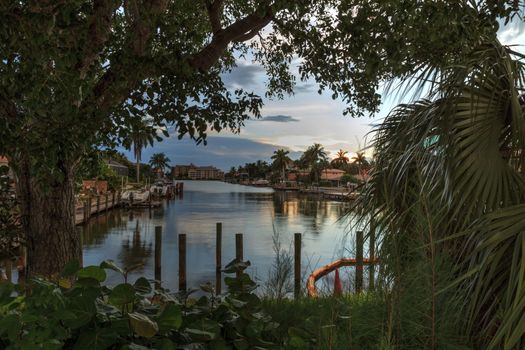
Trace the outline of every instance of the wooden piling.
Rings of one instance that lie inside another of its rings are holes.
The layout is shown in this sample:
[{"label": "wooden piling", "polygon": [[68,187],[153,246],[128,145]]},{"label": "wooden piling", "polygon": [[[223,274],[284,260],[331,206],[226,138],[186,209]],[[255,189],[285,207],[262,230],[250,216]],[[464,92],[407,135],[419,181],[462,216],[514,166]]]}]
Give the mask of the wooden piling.
[{"label": "wooden piling", "polygon": [[216,293],[218,296],[221,292],[222,286],[222,272],[221,274],[222,266],[222,223],[218,222],[217,224],[216,222]]},{"label": "wooden piling", "polygon": [[89,216],[88,211],[88,201],[84,201],[83,218],[83,224],[86,224],[88,220]]},{"label": "wooden piling", "polygon": [[375,258],[375,224],[372,217],[370,224],[369,247],[369,259],[372,263],[369,266],[369,276],[368,278],[369,282],[368,286],[369,290],[374,290],[375,288],[375,266],[373,262],[374,262]]},{"label": "wooden piling", "polygon": [[88,203],[89,209],[88,214],[89,214],[87,219],[89,219],[92,213],[92,200],[91,196],[89,197],[88,198]]},{"label": "wooden piling", "polygon": [[301,289],[301,255],[302,241],[302,237],[301,233],[295,233],[294,238],[294,296],[296,299],[300,297]]},{"label": "wooden piling", "polygon": [[86,233],[87,227],[84,227],[82,231],[82,232],[77,233],[81,236],[79,236],[80,244],[80,252],[79,261],[80,267],[82,267],[84,266],[83,261],[83,254],[84,236],[85,231]]},{"label": "wooden piling", "polygon": [[105,194],[105,204],[104,208],[106,212],[108,210],[109,196],[109,195],[107,191]]},{"label": "wooden piling", "polygon": [[112,193],[112,208],[116,207],[115,206],[115,196],[116,192],[114,190]]},{"label": "wooden piling", "polygon": [[96,209],[96,213],[99,213],[100,211],[100,195],[97,195]]},{"label": "wooden piling", "polygon": [[364,246],[363,237],[363,231],[356,231],[356,260],[355,283],[355,289],[356,293],[360,293],[362,291],[363,281],[363,244]]},{"label": "wooden piling", "polygon": [[179,291],[184,291],[187,289],[186,286],[186,234],[179,234],[178,238],[179,248]]},{"label": "wooden piling", "polygon": [[[244,258],[243,255],[243,234],[241,233],[237,233],[235,237],[235,238],[236,258],[237,262],[242,262]],[[240,271],[236,273],[238,278],[240,275]]]},{"label": "wooden piling", "polygon": [[161,278],[161,265],[162,243],[162,227],[160,226],[156,226],[155,229],[155,251],[154,270],[155,285],[157,289],[160,288],[161,282],[160,284]]}]

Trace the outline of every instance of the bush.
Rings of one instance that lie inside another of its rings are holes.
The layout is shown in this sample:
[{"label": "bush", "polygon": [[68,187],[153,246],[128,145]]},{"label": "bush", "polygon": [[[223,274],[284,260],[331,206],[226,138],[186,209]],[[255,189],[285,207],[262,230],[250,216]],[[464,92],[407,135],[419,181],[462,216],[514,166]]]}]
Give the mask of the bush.
[{"label": "bush", "polygon": [[[289,347],[291,339],[298,344],[298,335],[292,332],[293,336],[282,336],[277,324],[262,309],[260,300],[253,292],[257,286],[244,271],[250,263],[234,261],[226,267],[225,272],[238,274],[237,278],[225,277],[228,293],[216,297],[210,284],[201,287],[205,295],[197,299],[188,298],[189,293],[174,295],[161,288],[153,288],[154,281],[141,277],[133,285],[127,282],[127,271],[120,268],[111,261],[105,261],[99,266],[90,266],[80,269],[78,263],[70,263],[56,281],[36,279],[24,290],[21,286],[8,283],[0,284],[0,348],[13,349],[131,349],[135,350],[144,349],[264,349]],[[104,285],[107,269],[115,270],[122,274],[124,282],[112,288]],[[307,339],[300,339],[300,344],[307,344],[310,340],[308,335]]]}]

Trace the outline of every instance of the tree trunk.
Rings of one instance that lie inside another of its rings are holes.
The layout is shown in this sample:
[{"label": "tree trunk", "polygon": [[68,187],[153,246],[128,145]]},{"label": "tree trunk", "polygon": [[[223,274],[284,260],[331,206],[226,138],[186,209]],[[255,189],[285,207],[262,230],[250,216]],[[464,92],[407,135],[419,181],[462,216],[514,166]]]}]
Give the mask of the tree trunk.
[{"label": "tree trunk", "polygon": [[60,272],[69,261],[79,260],[81,253],[80,238],[75,226],[75,203],[73,173],[72,168],[60,164],[61,171],[50,181],[46,181],[46,186],[37,181],[30,168],[27,164],[22,164],[17,171],[17,190],[20,202],[21,216],[21,222],[27,244],[27,269],[26,273],[30,276],[50,276]]},{"label": "tree trunk", "polygon": [[136,182],[139,183],[140,181],[140,158],[137,158],[136,163]]}]

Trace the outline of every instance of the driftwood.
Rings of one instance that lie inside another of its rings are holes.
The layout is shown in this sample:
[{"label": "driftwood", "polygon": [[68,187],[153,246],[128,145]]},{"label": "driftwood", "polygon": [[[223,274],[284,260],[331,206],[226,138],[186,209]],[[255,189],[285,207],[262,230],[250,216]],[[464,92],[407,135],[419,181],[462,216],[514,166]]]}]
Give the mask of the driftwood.
[{"label": "driftwood", "polygon": [[[353,266],[357,265],[357,259],[353,258],[342,258],[324,266],[314,271],[309,277],[307,281],[307,292],[309,297],[317,297],[318,295],[316,288],[316,281],[322,277],[335,270],[343,266]],[[378,260],[377,258],[373,259],[363,258],[363,265],[377,264]]]}]

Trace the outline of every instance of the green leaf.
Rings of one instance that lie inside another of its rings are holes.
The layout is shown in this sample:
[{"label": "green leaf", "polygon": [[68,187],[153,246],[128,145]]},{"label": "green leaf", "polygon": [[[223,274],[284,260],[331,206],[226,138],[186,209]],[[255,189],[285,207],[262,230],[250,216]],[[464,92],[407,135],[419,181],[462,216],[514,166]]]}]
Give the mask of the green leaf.
[{"label": "green leaf", "polygon": [[124,275],[124,271],[118,266],[117,266],[113,260],[105,260],[100,264],[100,268],[105,269],[109,269],[117,272],[121,274],[122,275]]},{"label": "green leaf", "polygon": [[137,279],[133,286],[134,286],[134,288],[138,293],[145,294],[151,293],[152,290],[150,282],[145,278],[143,277],[141,277]]},{"label": "green leaf", "polygon": [[251,265],[250,261],[239,261],[235,259],[226,265],[223,271],[223,272],[228,273],[234,273],[238,272],[243,271],[248,267]]},{"label": "green leaf", "polygon": [[157,323],[155,322],[145,315],[138,313],[131,313],[128,314],[130,321],[131,326],[134,332],[138,335],[143,337],[150,338],[156,335],[159,329]]},{"label": "green leaf", "polygon": [[192,341],[199,342],[206,342],[214,339],[216,336],[215,334],[207,331],[196,329],[191,328],[187,328],[186,330],[185,328],[185,332],[191,337]]},{"label": "green leaf", "polygon": [[249,344],[247,340],[243,338],[239,339],[237,339],[234,341],[234,345],[235,349],[240,350],[245,350],[249,349]]},{"label": "green leaf", "polygon": [[173,304],[167,304],[167,305],[162,312],[157,321],[159,326],[159,329],[164,332],[175,329],[175,331],[179,329],[182,323],[182,311],[177,305]]},{"label": "green leaf", "polygon": [[106,275],[105,271],[101,268],[97,266],[88,266],[78,271],[78,274],[77,274],[79,278],[92,278],[98,281],[98,282],[102,282],[106,280]]},{"label": "green leaf", "polygon": [[110,347],[117,342],[118,336],[112,329],[108,328],[100,328],[95,331],[91,330],[86,330],[81,332],[79,337],[76,343],[75,342],[74,350],[99,350],[106,349]]},{"label": "green leaf", "polygon": [[128,304],[134,302],[135,298],[135,289],[131,284],[127,283],[122,283],[124,284],[120,284],[113,288],[109,297],[109,303],[116,305],[123,305]]}]

